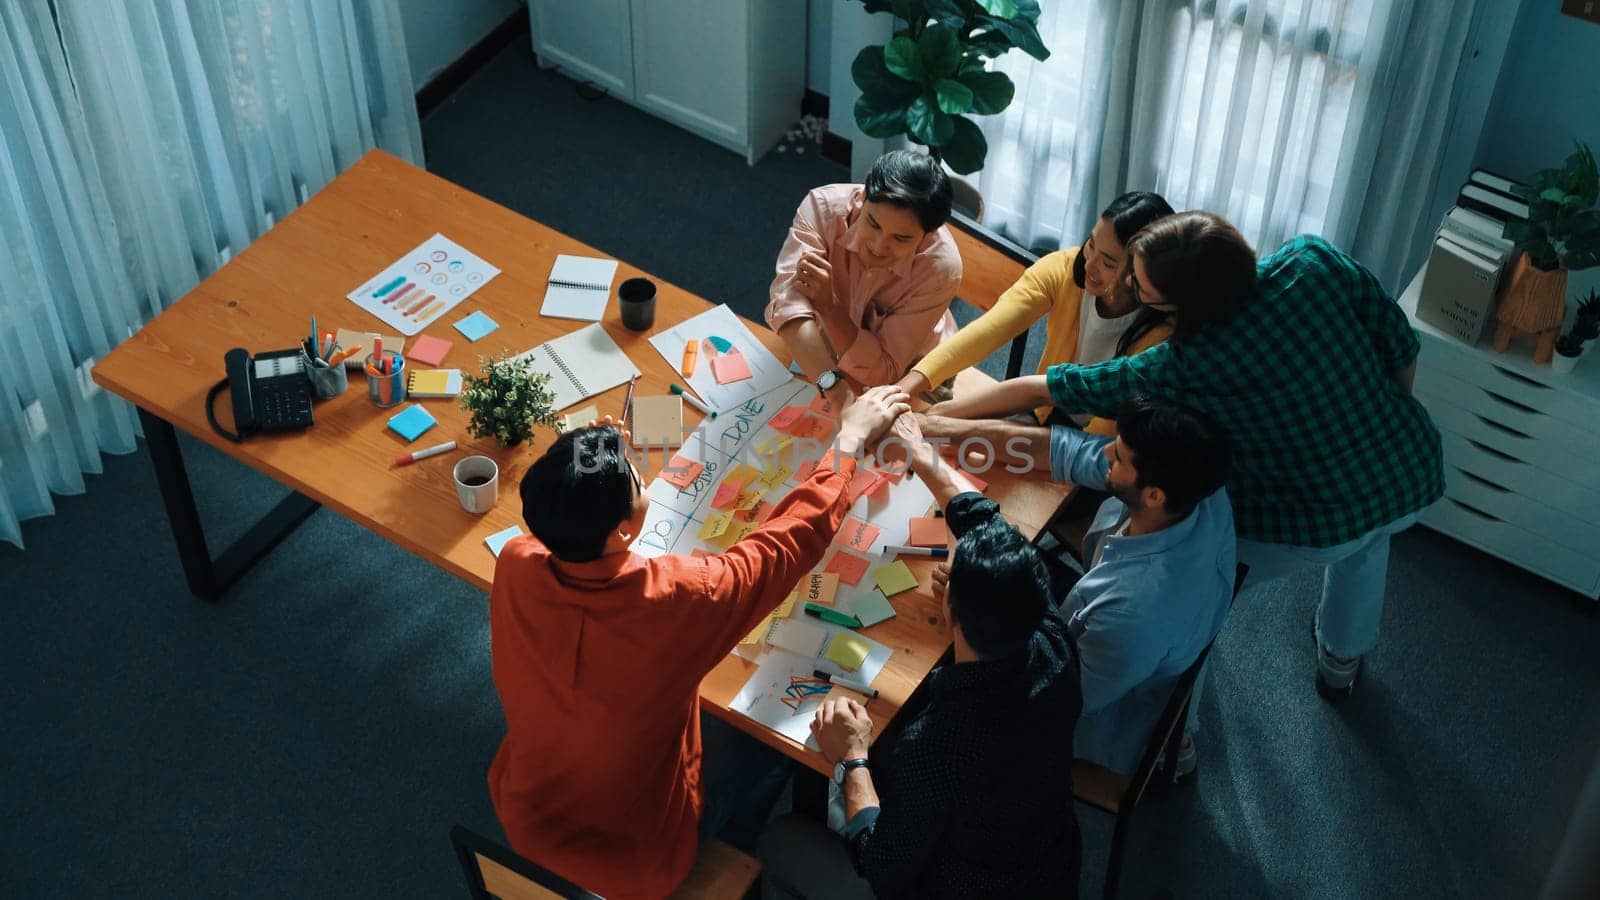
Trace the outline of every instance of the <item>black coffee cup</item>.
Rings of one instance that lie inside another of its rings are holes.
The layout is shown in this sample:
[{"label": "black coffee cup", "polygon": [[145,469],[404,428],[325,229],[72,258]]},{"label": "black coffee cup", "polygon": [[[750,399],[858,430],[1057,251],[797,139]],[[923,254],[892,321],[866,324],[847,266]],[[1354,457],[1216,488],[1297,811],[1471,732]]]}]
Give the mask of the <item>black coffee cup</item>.
[{"label": "black coffee cup", "polygon": [[625,327],[637,331],[649,330],[654,324],[657,286],[647,278],[632,278],[624,281],[617,289],[622,321]]}]

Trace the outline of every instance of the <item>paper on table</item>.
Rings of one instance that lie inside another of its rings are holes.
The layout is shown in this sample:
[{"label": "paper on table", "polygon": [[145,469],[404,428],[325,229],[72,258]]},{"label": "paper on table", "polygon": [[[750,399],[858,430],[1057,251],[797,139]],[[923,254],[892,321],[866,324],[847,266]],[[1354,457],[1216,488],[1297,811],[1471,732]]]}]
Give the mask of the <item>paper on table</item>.
[{"label": "paper on table", "polygon": [[653,336],[649,340],[674,372],[681,366],[685,343],[716,335],[738,350],[751,374],[751,378],[724,384],[719,382],[711,365],[699,364],[687,384],[710,407],[719,411],[731,410],[786,384],[793,384],[793,377],[788,370],[755,336],[737,315],[724,304],[705,311]]},{"label": "paper on table", "polygon": [[835,635],[829,644],[825,656],[830,660],[849,672],[855,672],[865,660],[871,649],[869,644],[862,638],[848,631],[841,631]]},{"label": "paper on table", "polygon": [[735,350],[714,357],[712,361],[712,368],[715,379],[719,385],[725,385],[753,378],[751,370],[742,353]]},{"label": "paper on table", "polygon": [[825,567],[824,571],[838,574],[843,583],[854,585],[860,581],[870,566],[867,560],[849,553],[838,549]]},{"label": "paper on table", "polygon": [[564,433],[576,428],[587,427],[590,422],[599,420],[598,405],[590,404],[561,417],[560,430]]},{"label": "paper on table", "polygon": [[703,540],[713,540],[723,534],[731,524],[733,515],[732,510],[707,517],[699,532],[699,537]]},{"label": "paper on table", "polygon": [[599,321],[603,316],[611,291],[611,287],[618,265],[618,261],[559,254],[553,266],[540,312],[544,316],[594,321]]},{"label": "paper on table", "polygon": [[349,300],[406,336],[414,335],[447,313],[500,273],[498,269],[443,235],[436,233],[346,296]]},{"label": "paper on table", "polygon": [[807,620],[795,618],[782,618],[775,620],[767,638],[769,645],[775,648],[804,657],[814,659],[819,655],[828,636],[828,630]]},{"label": "paper on table", "polygon": [[841,545],[857,551],[867,552],[881,530],[877,526],[852,516],[847,516],[840,527],[836,541]]},{"label": "paper on table", "polygon": [[730,704],[730,708],[800,743],[806,743],[810,738],[810,726],[825,695],[817,695],[792,707],[782,701],[792,676],[811,677],[816,662],[790,653],[769,651],[760,662],[756,670]]},{"label": "paper on table", "polygon": [[805,408],[797,406],[786,406],[773,415],[768,422],[769,427],[779,430],[784,430],[792,424],[805,412]]},{"label": "paper on table", "polygon": [[520,526],[512,526],[485,538],[485,543],[494,555],[498,558],[506,542],[524,533]]},{"label": "paper on table", "polygon": [[889,600],[877,589],[858,593],[853,596],[851,612],[864,627],[869,627],[894,617],[897,613]]},{"label": "paper on table", "polygon": [[919,582],[915,575],[903,560],[897,560],[872,570],[871,574],[874,580],[885,596],[891,596],[917,587]]}]

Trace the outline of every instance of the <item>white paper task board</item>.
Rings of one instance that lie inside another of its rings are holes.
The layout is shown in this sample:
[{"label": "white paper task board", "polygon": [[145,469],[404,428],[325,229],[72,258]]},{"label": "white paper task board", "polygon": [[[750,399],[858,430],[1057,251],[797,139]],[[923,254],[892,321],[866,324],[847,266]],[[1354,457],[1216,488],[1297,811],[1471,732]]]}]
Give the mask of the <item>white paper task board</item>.
[{"label": "white paper task board", "polygon": [[428,325],[438,320],[499,274],[500,270],[441,234],[437,233],[347,295],[348,299],[406,337],[415,335]]}]

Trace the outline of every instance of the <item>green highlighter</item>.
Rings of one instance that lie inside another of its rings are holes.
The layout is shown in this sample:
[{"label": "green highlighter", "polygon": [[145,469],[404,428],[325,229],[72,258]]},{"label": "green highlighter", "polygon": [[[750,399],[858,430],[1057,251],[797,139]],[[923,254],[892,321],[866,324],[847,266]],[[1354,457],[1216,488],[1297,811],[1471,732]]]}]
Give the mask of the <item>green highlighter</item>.
[{"label": "green highlighter", "polygon": [[862,628],[862,623],[853,617],[826,606],[811,602],[807,602],[804,607],[804,612],[808,615],[818,618],[826,622],[850,628]]}]

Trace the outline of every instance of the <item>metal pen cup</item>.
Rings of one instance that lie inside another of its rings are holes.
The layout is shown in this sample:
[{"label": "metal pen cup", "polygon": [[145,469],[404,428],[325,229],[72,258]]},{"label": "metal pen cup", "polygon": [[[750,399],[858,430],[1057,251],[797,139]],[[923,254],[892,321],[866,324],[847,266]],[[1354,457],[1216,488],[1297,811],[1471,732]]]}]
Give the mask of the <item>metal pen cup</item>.
[{"label": "metal pen cup", "polygon": [[315,397],[324,400],[339,396],[345,391],[348,385],[347,371],[342,363],[329,367],[325,362],[319,367],[302,348],[302,361]]},{"label": "metal pen cup", "polygon": [[404,401],[406,394],[406,384],[405,359],[393,351],[385,350],[382,355],[384,359],[389,361],[390,371],[386,374],[377,367],[379,357],[371,353],[366,356],[364,365],[367,376],[368,398],[378,408],[389,408],[397,405]]}]

